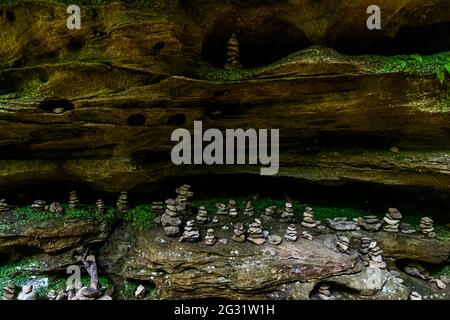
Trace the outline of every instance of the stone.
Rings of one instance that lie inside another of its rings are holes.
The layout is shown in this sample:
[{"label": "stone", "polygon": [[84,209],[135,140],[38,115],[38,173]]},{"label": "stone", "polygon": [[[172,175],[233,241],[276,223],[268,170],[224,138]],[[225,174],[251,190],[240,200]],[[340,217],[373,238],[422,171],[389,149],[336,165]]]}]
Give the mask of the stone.
[{"label": "stone", "polygon": [[327,226],[332,229],[338,231],[350,231],[359,230],[357,223],[351,220],[349,220],[345,217],[338,217],[331,219],[327,218],[326,221]]},{"label": "stone", "polygon": [[197,215],[195,219],[197,224],[207,224],[209,221],[210,220],[207,214],[207,211],[205,207],[204,206],[200,206],[198,209],[198,211]]},{"label": "stone", "polygon": [[17,288],[15,284],[13,283],[8,283],[3,289],[3,300],[14,300]]},{"label": "stone", "polygon": [[394,233],[399,232],[399,228],[400,220],[402,217],[401,213],[395,208],[389,208],[388,211],[383,219],[383,230],[387,232],[391,232]]},{"label": "stone", "polygon": [[121,191],[121,192],[118,199],[116,203],[117,212],[120,214],[122,214],[126,213],[129,209],[128,200],[128,196],[127,191]]},{"label": "stone", "polygon": [[411,293],[409,297],[410,300],[422,300],[422,297],[418,292],[414,291],[412,292]]},{"label": "stone", "polygon": [[436,234],[434,231],[434,224],[433,226],[434,221],[431,218],[427,217],[422,217],[420,221],[420,225],[419,226],[422,234],[426,236],[431,239],[436,238]]},{"label": "stone", "polygon": [[264,237],[263,231],[261,225],[261,221],[258,219],[254,219],[256,220],[252,223],[251,223],[249,228],[247,232],[248,235],[246,239],[251,242],[257,245],[261,245],[265,243],[266,239]]},{"label": "stone", "polygon": [[236,203],[233,199],[230,199],[228,205],[228,215],[232,217],[237,217],[238,215],[238,213]]},{"label": "stone", "polygon": [[192,201],[191,201],[194,194],[191,190],[191,186],[187,184],[185,184],[175,190],[177,196],[175,199],[175,201],[177,209],[176,211],[181,215],[186,216],[186,215],[190,215],[192,210]]},{"label": "stone", "polygon": [[103,214],[105,211],[105,205],[103,200],[102,199],[98,199],[96,202],[95,208],[96,212],[96,213]]},{"label": "stone", "polygon": [[344,253],[347,253],[350,246],[350,241],[348,237],[342,236],[338,236],[337,239],[337,244],[338,250]]},{"label": "stone", "polygon": [[47,299],[51,301],[56,300],[58,296],[58,293],[56,291],[52,290],[50,290],[47,295]]},{"label": "stone", "polygon": [[143,285],[139,285],[136,290],[134,294],[135,296],[135,298],[139,299],[143,299],[145,296],[147,292],[146,291],[145,287]]},{"label": "stone", "polygon": [[378,217],[374,215],[368,215],[357,219],[357,224],[364,229],[368,231],[372,231],[375,232],[380,230],[382,226],[382,223]]},{"label": "stone", "polygon": [[229,212],[228,209],[227,205],[219,203],[216,203],[217,213],[216,211],[217,215],[228,215]]},{"label": "stone", "polygon": [[153,212],[156,216],[161,216],[164,212],[164,202],[158,201],[153,201],[152,204],[151,208]]},{"label": "stone", "polygon": [[272,235],[268,235],[267,239],[269,243],[273,245],[277,245],[281,244],[282,240],[282,237],[279,236],[274,234],[270,234]]},{"label": "stone", "polygon": [[65,112],[65,109],[62,107],[58,107],[53,109],[53,113],[57,114],[61,114]]},{"label": "stone", "polygon": [[217,240],[214,234],[214,229],[211,228],[207,230],[207,233],[205,237],[205,244],[211,246],[215,244]]},{"label": "stone", "polygon": [[49,210],[51,213],[62,214],[64,212],[64,208],[57,202],[54,202],[50,205]]},{"label": "stone", "polygon": [[[164,213],[161,217],[161,223],[164,229],[165,234],[170,237],[175,237],[179,235],[181,231],[180,227],[181,227],[182,223],[181,219],[178,216],[178,212],[176,211],[172,211],[167,208],[166,209]],[[173,206],[174,203],[175,205],[175,200],[173,199],[169,199],[165,202],[167,206]]]},{"label": "stone", "polygon": [[246,238],[244,229],[244,225],[241,223],[236,223],[234,226],[234,235],[232,236],[232,240],[236,242],[241,243],[245,242]]},{"label": "stone", "polygon": [[228,245],[229,241],[228,243],[228,239],[223,238],[221,239],[220,239],[216,242],[222,245]]},{"label": "stone", "polygon": [[290,224],[287,228],[286,233],[284,236],[285,239],[289,241],[296,241],[298,237],[296,228],[294,224]]},{"label": "stone", "polygon": [[249,216],[253,216],[254,214],[254,209],[252,205],[251,201],[248,201],[244,210],[244,214]]},{"label": "stone", "polygon": [[330,290],[330,286],[326,284],[321,284],[319,287],[318,292],[318,296],[320,300],[335,300],[335,298],[332,294]]},{"label": "stone", "polygon": [[285,205],[283,212],[281,214],[280,222],[285,223],[291,223],[295,221],[294,216],[294,211],[292,203],[288,202],[286,202]]},{"label": "stone", "polygon": [[313,240],[313,236],[306,231],[303,231],[302,234],[302,238],[304,238],[304,239],[312,241]]},{"label": "stone", "polygon": [[79,207],[79,204],[80,202],[76,191],[71,191],[69,194],[69,208],[71,209],[75,209]]},{"label": "stone", "polygon": [[24,285],[20,294],[18,295],[17,300],[37,300],[37,295],[35,291],[33,290],[33,286],[31,285]]},{"label": "stone", "polygon": [[9,206],[6,201],[5,199],[1,199],[0,202],[0,214],[5,212],[9,212],[10,210]]},{"label": "stone", "polygon": [[224,69],[229,70],[233,70],[239,69],[243,68],[239,61],[239,42],[238,42],[236,33],[233,33],[230,38],[227,45],[227,61],[225,65],[224,64]]},{"label": "stone", "polygon": [[416,232],[416,231],[410,224],[406,223],[400,223],[399,225],[399,229],[401,233],[407,234],[411,234]]},{"label": "stone", "polygon": [[184,231],[182,235],[179,240],[179,242],[187,242],[194,243],[199,241],[200,239],[200,235],[199,230],[195,227],[194,222],[194,220],[190,220],[186,222],[186,226],[184,227]]}]

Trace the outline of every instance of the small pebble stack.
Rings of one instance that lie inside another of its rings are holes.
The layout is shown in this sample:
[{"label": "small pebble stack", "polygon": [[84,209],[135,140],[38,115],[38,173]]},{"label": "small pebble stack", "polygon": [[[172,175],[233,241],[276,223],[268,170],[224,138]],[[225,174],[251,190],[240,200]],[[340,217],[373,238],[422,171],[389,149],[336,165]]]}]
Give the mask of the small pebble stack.
[{"label": "small pebble stack", "polygon": [[303,215],[303,220],[301,223],[302,226],[308,228],[313,228],[317,227],[317,224],[314,219],[314,213],[312,208],[308,207],[307,207],[304,212]]},{"label": "small pebble stack", "polygon": [[97,213],[101,214],[105,212],[105,205],[103,200],[102,199],[98,199],[96,202],[95,208],[96,212]]},{"label": "small pebble stack", "polygon": [[184,241],[192,243],[194,243],[200,240],[200,235],[199,230],[195,227],[194,222],[194,220],[190,220],[186,222],[186,226],[184,227],[184,231],[182,235],[179,240],[179,242],[184,242]]},{"label": "small pebble stack", "polygon": [[9,206],[6,201],[5,199],[1,199],[0,202],[0,213],[7,212],[11,211],[10,210]]},{"label": "small pebble stack", "polygon": [[302,238],[312,241],[313,240],[313,236],[306,231],[303,231],[302,234]]},{"label": "small pebble stack", "polygon": [[401,213],[395,208],[389,208],[388,211],[383,219],[384,223],[383,226],[383,230],[387,232],[399,232],[399,227],[400,221],[402,217]]},{"label": "small pebble stack", "polygon": [[207,229],[207,233],[205,237],[205,244],[211,246],[215,244],[217,240],[214,234],[214,229],[210,228],[211,229]]},{"label": "small pebble stack", "polygon": [[291,202],[286,202],[285,205],[283,212],[282,211],[280,222],[286,223],[290,223],[294,222],[294,210],[293,206]]},{"label": "small pebble stack", "polygon": [[161,223],[163,226],[165,234],[170,237],[175,237],[179,235],[181,230],[180,229],[182,222],[178,216],[176,201],[173,199],[169,199],[165,201],[166,205],[166,209],[164,213],[161,218]]},{"label": "small pebble stack", "polygon": [[358,219],[358,225],[368,231],[379,231],[382,225],[382,223],[378,217],[374,215],[368,215]]},{"label": "small pebble stack", "polygon": [[382,256],[380,255],[384,252],[377,246],[377,242],[373,241],[369,244],[369,259],[370,257],[369,266],[371,268],[378,268],[382,269],[386,268],[386,264],[383,260]]},{"label": "small pebble stack", "polygon": [[209,219],[207,215],[207,211],[205,207],[204,206],[200,206],[198,210],[198,215],[197,213],[196,220],[195,218],[197,224],[205,224],[209,222]]},{"label": "small pebble stack", "polygon": [[78,208],[79,204],[79,199],[76,191],[71,191],[69,195],[69,207],[70,209],[74,209]]},{"label": "small pebble stack", "polygon": [[13,283],[8,283],[3,289],[3,300],[14,300],[17,288],[15,284]]},{"label": "small pebble stack", "polygon": [[62,214],[64,212],[64,208],[57,202],[54,202],[50,205],[49,210],[51,213]]},{"label": "small pebble stack", "polygon": [[46,201],[42,200],[35,200],[33,204],[31,205],[31,209],[36,212],[46,211],[45,210],[46,206]]},{"label": "small pebble stack", "polygon": [[118,213],[122,214],[126,213],[129,209],[128,200],[128,196],[126,191],[122,191],[120,195],[116,204],[117,210]]},{"label": "small pebble stack", "polygon": [[266,239],[265,239],[261,224],[261,222],[259,219],[255,219],[255,221],[254,222],[250,224],[250,226],[248,230],[248,235],[247,240],[257,245],[261,245],[265,243]]},{"label": "small pebble stack", "polygon": [[234,226],[234,233],[232,237],[232,240],[241,243],[245,242],[246,238],[245,236],[244,225],[241,223],[236,223]]},{"label": "small pebble stack", "polygon": [[246,205],[246,207],[244,211],[244,214],[249,216],[253,216],[254,214],[254,209],[251,202],[252,201],[248,201]]},{"label": "small pebble stack", "polygon": [[228,206],[229,216],[234,217],[236,217],[238,215],[236,203],[232,198],[231,200],[229,200]]},{"label": "small pebble stack", "polygon": [[436,233],[434,232],[434,228],[433,223],[434,223],[432,219],[428,217],[423,217],[422,219],[421,217],[420,226],[421,232],[429,238],[436,238]]},{"label": "small pebble stack", "polygon": [[332,294],[330,290],[330,286],[326,284],[321,284],[318,290],[318,297],[322,300],[334,300],[335,298]]},{"label": "small pebble stack", "polygon": [[296,228],[294,224],[290,224],[287,228],[286,233],[285,232],[284,238],[289,241],[296,241],[298,237]]},{"label": "small pebble stack", "polygon": [[220,203],[216,203],[217,211],[217,215],[228,215],[228,209],[227,205]]},{"label": "small pebble stack", "polygon": [[347,253],[350,246],[350,241],[348,237],[342,236],[338,236],[337,239],[337,246],[339,251],[343,253]]},{"label": "small pebble stack", "polygon": [[180,214],[183,215],[189,215],[191,212],[192,203],[191,200],[194,194],[191,190],[191,186],[187,184],[185,184],[180,187],[175,189],[176,194],[177,192],[177,196],[175,200],[177,204],[178,209],[177,209]]}]

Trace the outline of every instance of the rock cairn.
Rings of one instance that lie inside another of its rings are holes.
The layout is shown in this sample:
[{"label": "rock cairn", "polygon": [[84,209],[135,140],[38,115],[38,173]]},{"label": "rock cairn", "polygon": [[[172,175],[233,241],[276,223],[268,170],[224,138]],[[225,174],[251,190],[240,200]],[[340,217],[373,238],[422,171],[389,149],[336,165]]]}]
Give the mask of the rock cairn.
[{"label": "rock cairn", "polygon": [[153,201],[152,204],[151,208],[153,213],[157,216],[161,216],[164,212],[164,202],[160,201]]},{"label": "rock cairn", "polygon": [[358,219],[358,225],[364,229],[368,231],[375,231],[373,232],[379,231],[382,225],[382,223],[380,219],[377,216],[373,215],[368,215]]},{"label": "rock cairn", "polygon": [[0,213],[7,212],[11,211],[10,210],[9,206],[6,201],[5,199],[1,199],[0,202]]},{"label": "rock cairn", "polygon": [[342,236],[338,236],[337,239],[337,246],[339,251],[343,253],[347,253],[350,246],[350,241],[348,237]]},{"label": "rock cairn", "polygon": [[261,224],[261,222],[259,219],[255,219],[255,221],[249,225],[247,240],[257,245],[261,245],[265,243],[266,239],[265,239]]},{"label": "rock cairn", "polygon": [[314,213],[312,208],[308,207],[307,207],[304,212],[303,215],[303,220],[301,223],[302,226],[308,228],[313,228],[317,227],[317,224],[314,219]]},{"label": "rock cairn", "polygon": [[286,202],[285,205],[283,212],[282,211],[280,222],[286,223],[290,223],[294,222],[294,210],[293,206],[291,202]]},{"label": "rock cairn", "polygon": [[169,199],[165,201],[166,205],[166,209],[164,213],[161,218],[161,222],[163,226],[165,234],[170,237],[175,237],[179,235],[181,230],[180,229],[182,222],[178,216],[176,201],[173,199]]},{"label": "rock cairn", "polygon": [[33,286],[31,285],[25,285],[22,287],[22,291],[19,294],[17,298],[17,300],[37,300],[37,295],[35,291],[33,290]]},{"label": "rock cairn", "polygon": [[270,206],[266,208],[264,214],[262,216],[263,221],[267,222],[271,222],[276,214],[277,207],[275,206]]},{"label": "rock cairn", "polygon": [[198,210],[198,211],[197,215],[195,219],[197,224],[205,224],[209,222],[209,219],[207,215],[207,211],[205,207],[204,206],[200,206]]},{"label": "rock cairn", "polygon": [[31,209],[36,212],[46,211],[46,201],[42,200],[35,200],[31,206]]},{"label": "rock cairn", "polygon": [[15,284],[13,283],[8,283],[3,289],[3,300],[14,300],[17,288]]},{"label": "rock cairn", "polygon": [[334,300],[335,298],[332,294],[329,285],[324,283],[320,285],[318,291],[318,295],[319,299],[324,300]]},{"label": "rock cairn", "polygon": [[228,212],[229,216],[234,217],[236,217],[238,214],[236,203],[233,199],[230,199],[228,205]]},{"label": "rock cairn", "polygon": [[103,200],[102,199],[98,199],[96,202],[95,209],[96,213],[97,213],[101,214],[105,212],[105,205]]},{"label": "rock cairn", "polygon": [[244,229],[244,225],[241,223],[236,223],[234,226],[234,233],[232,237],[232,240],[241,243],[245,242],[246,238]]},{"label": "rock cairn", "polygon": [[296,228],[294,224],[290,224],[287,228],[285,233],[284,238],[289,241],[296,241],[298,237]]},{"label": "rock cairn", "polygon": [[434,228],[433,223],[434,223],[432,219],[428,217],[423,217],[422,219],[421,217],[420,226],[421,232],[429,238],[436,238],[436,233],[434,232]]},{"label": "rock cairn", "polygon": [[279,236],[274,234],[272,234],[268,236],[268,242],[273,245],[277,245],[281,244],[282,240],[282,237]]},{"label": "rock cairn", "polygon": [[76,191],[71,191],[69,195],[69,208],[71,209],[75,209],[79,207],[79,204],[80,202]]},{"label": "rock cairn", "polygon": [[207,233],[205,237],[205,244],[211,246],[215,244],[217,240],[215,235],[214,233],[214,229],[210,228],[211,229],[207,229]]},{"label": "rock cairn", "polygon": [[118,200],[116,204],[117,210],[118,213],[122,214],[126,213],[129,209],[128,200],[128,196],[127,191],[121,191]]},{"label": "rock cairn", "polygon": [[248,201],[245,208],[244,213],[245,215],[252,216],[254,215],[254,209],[252,205],[252,202],[250,201]]},{"label": "rock cairn", "polygon": [[383,219],[384,222],[383,226],[383,230],[387,232],[399,232],[399,228],[400,220],[402,217],[401,213],[395,208],[389,208],[388,211]]},{"label": "rock cairn", "polygon": [[51,213],[62,214],[64,212],[64,208],[57,202],[53,202],[53,204],[52,202],[49,208],[49,210]]},{"label": "rock cairn", "polygon": [[182,235],[179,240],[179,242],[187,242],[194,243],[199,241],[200,239],[200,235],[199,230],[195,227],[194,222],[194,220],[190,220],[186,222],[186,226],[184,227],[184,231]]},{"label": "rock cairn", "polygon": [[224,66],[224,69],[229,70],[234,70],[242,68],[242,66],[239,61],[239,44],[236,33],[233,33],[230,38],[227,45],[227,61]]},{"label": "rock cairn", "polygon": [[327,226],[332,229],[338,231],[347,231],[358,230],[360,229],[356,222],[351,220],[348,220],[347,217],[338,217],[331,219],[327,218],[326,221]]},{"label": "rock cairn", "polygon": [[303,231],[302,234],[302,238],[312,241],[313,240],[313,236],[306,231]]},{"label": "rock cairn", "polygon": [[177,204],[178,210],[178,212],[182,215],[187,215],[191,214],[192,203],[191,200],[194,194],[191,190],[191,186],[187,184],[185,184],[175,190],[177,196],[175,200]]},{"label": "rock cairn", "polygon": [[381,255],[383,252],[377,244],[377,242],[373,241],[369,244],[369,254],[368,254],[370,259],[369,263],[369,267],[374,268],[379,268],[383,269],[386,268],[386,264],[383,260],[382,256]]},{"label": "rock cairn", "polygon": [[372,241],[370,238],[364,237],[362,238],[361,239],[361,243],[359,251],[359,255],[365,267],[369,266],[370,256],[369,258],[369,253],[370,249],[369,248],[370,244]]},{"label": "rock cairn", "polygon": [[217,211],[217,215],[228,215],[228,209],[227,205],[220,203],[216,203]]}]

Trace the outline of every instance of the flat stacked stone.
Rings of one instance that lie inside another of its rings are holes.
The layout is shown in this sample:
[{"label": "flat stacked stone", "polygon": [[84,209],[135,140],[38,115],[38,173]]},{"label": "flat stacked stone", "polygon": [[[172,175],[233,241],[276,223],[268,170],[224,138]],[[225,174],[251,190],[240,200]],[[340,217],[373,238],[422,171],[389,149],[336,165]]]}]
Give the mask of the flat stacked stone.
[{"label": "flat stacked stone", "polygon": [[373,231],[375,232],[380,230],[382,225],[382,223],[380,219],[377,216],[373,215],[368,215],[358,219],[358,225],[364,229],[368,231]]},{"label": "flat stacked stone", "polygon": [[282,240],[282,237],[279,236],[274,234],[272,234],[268,236],[268,239],[267,237],[269,243],[273,245],[277,245],[281,244]]},{"label": "flat stacked stone", "polygon": [[434,228],[433,223],[434,223],[432,219],[428,217],[423,217],[422,219],[421,217],[420,226],[421,232],[429,238],[436,238],[436,233],[434,232]]},{"label": "flat stacked stone", "polygon": [[248,233],[247,240],[255,244],[260,245],[264,244],[266,240],[262,229],[261,222],[259,219],[254,219],[256,220],[252,223],[251,223],[247,233]]},{"label": "flat stacked stone", "polygon": [[10,208],[5,199],[1,199],[0,202],[0,214],[5,212],[9,212],[10,210]]},{"label": "flat stacked stone", "polygon": [[207,229],[207,233],[205,237],[205,244],[211,246],[215,244],[217,240],[214,233],[214,229],[210,228],[211,229]]},{"label": "flat stacked stone", "polygon": [[177,196],[175,200],[177,204],[177,209],[180,215],[187,215],[191,214],[192,204],[191,200],[194,194],[191,190],[191,186],[187,184],[185,184],[175,190]]},{"label": "flat stacked stone", "polygon": [[15,284],[13,283],[8,283],[3,289],[3,300],[14,300],[17,288]]},{"label": "flat stacked stone", "polygon": [[301,235],[302,235],[302,238],[312,241],[313,240],[313,236],[306,231],[303,231]]},{"label": "flat stacked stone", "polygon": [[252,202],[250,201],[247,202],[244,212],[244,215],[253,216],[254,214],[254,209],[252,205]]},{"label": "flat stacked stone", "polygon": [[395,208],[389,208],[388,211],[383,219],[383,230],[387,232],[399,232],[399,227],[400,221],[402,217],[401,213]]},{"label": "flat stacked stone", "polygon": [[128,196],[127,191],[121,191],[118,200],[116,204],[117,210],[118,213],[122,214],[126,213],[129,209],[128,200]]},{"label": "flat stacked stone", "polygon": [[49,208],[49,210],[51,213],[62,214],[64,212],[64,208],[57,202],[53,202],[53,204],[52,202]]},{"label": "flat stacked stone", "polygon": [[31,209],[36,212],[41,212],[46,210],[47,202],[43,200],[35,200],[31,206]]},{"label": "flat stacked stone", "polygon": [[232,199],[230,199],[228,205],[228,215],[232,217],[236,217],[238,214],[236,202]]},{"label": "flat stacked stone", "polygon": [[369,244],[369,259],[370,257],[369,266],[371,268],[379,268],[383,269],[386,268],[386,264],[383,260],[382,256],[381,255],[383,252],[377,244],[377,242],[373,241]]},{"label": "flat stacked stone", "polygon": [[197,215],[195,219],[197,224],[205,224],[209,222],[209,218],[208,217],[206,208],[204,206],[200,206],[198,210],[198,211]]},{"label": "flat stacked stone", "polygon": [[246,238],[244,229],[244,225],[241,223],[236,223],[234,226],[234,233],[232,237],[232,240],[241,243],[245,242]]},{"label": "flat stacked stone", "polygon": [[98,199],[96,202],[95,209],[96,213],[100,213],[101,214],[105,212],[105,205],[103,200],[102,199]]},{"label": "flat stacked stone", "polygon": [[161,216],[164,212],[164,202],[158,201],[153,201],[151,207],[153,213],[157,216]]},{"label": "flat stacked stone", "polygon": [[170,237],[175,237],[179,235],[181,230],[180,229],[182,222],[178,215],[176,203],[177,202],[173,199],[169,199],[165,201],[166,205],[166,208],[164,213],[161,218],[161,223],[163,226],[165,234]]},{"label": "flat stacked stone", "polygon": [[318,293],[318,297],[322,300],[335,300],[335,298],[332,294],[330,288],[330,286],[326,284],[322,284],[319,286]]},{"label": "flat stacked stone", "polygon": [[22,291],[19,294],[17,298],[17,300],[37,300],[37,295],[35,291],[33,290],[33,286],[31,285],[25,285],[22,287]]},{"label": "flat stacked stone", "polygon": [[317,224],[315,220],[314,219],[314,213],[312,208],[310,207],[306,207],[304,212],[303,215],[303,219],[301,223],[302,226],[308,228],[313,228],[317,227]]},{"label": "flat stacked stone", "polygon": [[294,211],[293,204],[290,202],[286,202],[285,205],[283,212],[281,214],[280,222],[285,223],[290,223],[294,222]]},{"label": "flat stacked stone", "polygon": [[342,236],[338,236],[337,239],[337,246],[339,251],[343,253],[347,253],[350,246],[350,241],[348,237]]},{"label": "flat stacked stone", "polygon": [[370,259],[369,255],[370,249],[370,244],[372,241],[370,238],[364,237],[362,238],[361,239],[361,245],[359,251],[359,255],[365,267],[369,266]]},{"label": "flat stacked stone", "polygon": [[229,213],[227,205],[220,203],[216,203],[217,210],[216,214],[219,215],[228,215]]},{"label": "flat stacked stone", "polygon": [[294,224],[291,224],[287,227],[286,232],[284,236],[284,239],[295,242],[296,241],[298,237],[296,228]]},{"label": "flat stacked stone", "polygon": [[188,222],[187,220],[185,227],[184,226],[184,231],[181,237],[180,236],[179,242],[187,242],[194,243],[199,241],[200,239],[200,235],[199,230],[195,227],[194,220],[189,220]]},{"label": "flat stacked stone", "polygon": [[75,209],[79,207],[79,204],[80,202],[76,191],[71,191],[69,195],[69,208],[71,209]]},{"label": "flat stacked stone", "polygon": [[331,219],[327,218],[326,221],[327,226],[332,229],[338,231],[349,231],[358,230],[360,229],[356,222],[352,220],[348,220],[347,217],[338,217]]}]

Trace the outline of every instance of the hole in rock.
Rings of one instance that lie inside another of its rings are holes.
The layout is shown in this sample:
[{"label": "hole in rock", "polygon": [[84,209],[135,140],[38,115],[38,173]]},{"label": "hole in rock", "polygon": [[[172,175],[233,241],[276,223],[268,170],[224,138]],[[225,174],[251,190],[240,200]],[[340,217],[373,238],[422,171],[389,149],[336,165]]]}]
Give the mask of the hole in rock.
[{"label": "hole in rock", "polygon": [[153,46],[154,49],[159,50],[164,48],[165,46],[165,42],[161,41],[156,43]]},{"label": "hole in rock", "polygon": [[14,22],[16,18],[14,12],[9,10],[8,9],[5,13],[6,18],[9,22],[13,23]]},{"label": "hole in rock", "polygon": [[72,39],[71,39],[67,46],[67,49],[72,50],[79,50],[83,48],[84,44],[84,42],[83,41],[79,39],[74,38]]},{"label": "hole in rock", "polygon": [[146,120],[146,116],[142,114],[133,114],[129,116],[127,121],[127,125],[137,126],[141,126],[145,124]]},{"label": "hole in rock", "polygon": [[305,48],[310,45],[309,41],[302,30],[297,29],[287,22],[275,17],[271,17],[259,22],[257,26],[249,27],[244,27],[237,30],[231,19],[223,19],[217,23],[212,31],[205,38],[202,49],[202,60],[206,61],[217,67],[222,68],[226,61],[227,55],[227,44],[231,34],[236,32],[239,43],[239,48],[240,62],[244,68],[251,68],[270,64],[297,51]]},{"label": "hole in rock", "polygon": [[70,101],[66,99],[56,99],[54,100],[46,100],[42,101],[39,105],[39,108],[43,111],[48,112],[61,113],[67,111],[74,110],[74,104]]},{"label": "hole in rock", "polygon": [[171,116],[170,116],[167,122],[167,125],[179,126],[183,125],[186,121],[186,116],[183,114],[176,114]]}]

